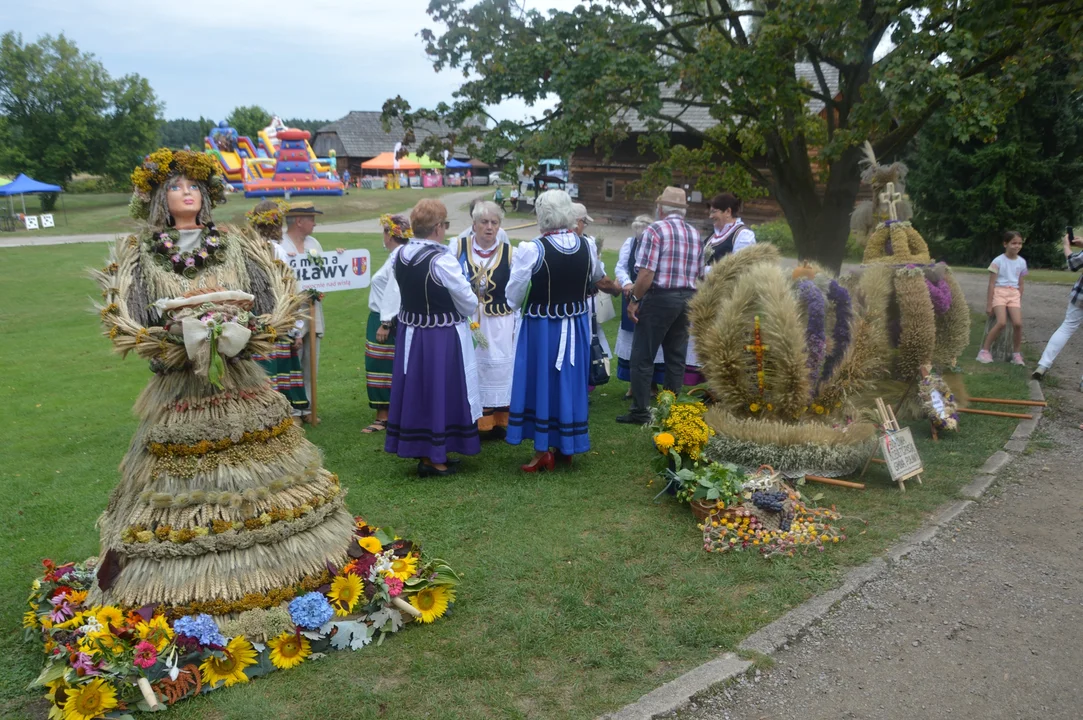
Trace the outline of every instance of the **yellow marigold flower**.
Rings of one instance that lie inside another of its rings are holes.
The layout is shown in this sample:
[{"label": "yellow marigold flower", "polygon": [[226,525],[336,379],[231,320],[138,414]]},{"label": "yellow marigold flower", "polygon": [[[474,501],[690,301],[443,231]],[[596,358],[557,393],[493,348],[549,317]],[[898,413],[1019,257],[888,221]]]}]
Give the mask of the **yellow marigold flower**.
[{"label": "yellow marigold flower", "polygon": [[760,406],[759,404],[754,402],[749,405],[749,410],[754,413],[759,411],[760,410]]},{"label": "yellow marigold flower", "polygon": [[662,454],[667,454],[674,447],[676,440],[672,433],[666,432],[662,432],[654,436],[654,441],[657,448]]},{"label": "yellow marigold flower", "polygon": [[118,607],[112,606],[104,606],[94,610],[94,615],[103,628],[108,628],[111,626],[118,629],[124,626],[125,617],[123,612]]},{"label": "yellow marigold flower", "polygon": [[374,536],[359,538],[358,542],[361,547],[374,554],[382,552],[383,548],[382,543]]}]

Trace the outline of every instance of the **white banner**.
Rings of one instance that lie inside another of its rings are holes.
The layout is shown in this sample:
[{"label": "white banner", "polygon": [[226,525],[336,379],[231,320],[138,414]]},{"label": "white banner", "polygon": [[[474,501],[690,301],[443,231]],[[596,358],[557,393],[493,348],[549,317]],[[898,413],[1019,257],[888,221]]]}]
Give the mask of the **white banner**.
[{"label": "white banner", "polygon": [[363,249],[354,249],[339,253],[332,251],[323,253],[317,260],[306,254],[289,256],[288,261],[301,289],[313,289],[323,292],[368,288],[371,278],[371,267],[369,250]]}]

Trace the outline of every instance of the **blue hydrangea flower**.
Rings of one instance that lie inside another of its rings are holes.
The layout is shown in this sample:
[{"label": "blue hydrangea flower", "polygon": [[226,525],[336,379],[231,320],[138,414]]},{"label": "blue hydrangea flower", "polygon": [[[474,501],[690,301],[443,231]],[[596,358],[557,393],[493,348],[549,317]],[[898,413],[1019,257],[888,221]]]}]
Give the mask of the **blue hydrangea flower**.
[{"label": "blue hydrangea flower", "polygon": [[291,618],[295,625],[308,629],[317,629],[332,618],[334,611],[324,595],[318,592],[310,592],[291,601],[289,607]]},{"label": "blue hydrangea flower", "polygon": [[176,633],[196,639],[200,645],[208,646],[212,645],[224,647],[227,643],[225,639],[221,634],[215,622],[211,616],[206,614],[202,614],[194,616],[185,616],[175,621],[173,626]]}]

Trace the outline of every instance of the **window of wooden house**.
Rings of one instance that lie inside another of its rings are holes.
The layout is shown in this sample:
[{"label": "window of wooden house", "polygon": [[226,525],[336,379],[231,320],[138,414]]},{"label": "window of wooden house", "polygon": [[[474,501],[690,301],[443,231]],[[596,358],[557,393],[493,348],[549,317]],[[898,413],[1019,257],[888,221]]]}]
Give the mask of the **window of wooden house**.
[{"label": "window of wooden house", "polygon": [[604,199],[611,202],[614,198],[615,192],[615,180],[611,178],[606,178],[604,181]]}]

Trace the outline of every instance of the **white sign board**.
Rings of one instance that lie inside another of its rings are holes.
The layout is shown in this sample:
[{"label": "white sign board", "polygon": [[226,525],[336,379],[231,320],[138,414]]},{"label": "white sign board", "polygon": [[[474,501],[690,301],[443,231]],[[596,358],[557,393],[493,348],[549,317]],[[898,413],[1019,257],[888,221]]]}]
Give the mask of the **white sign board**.
[{"label": "white sign board", "polygon": [[566,183],[565,189],[569,196],[574,199],[578,199],[578,184],[574,183]]},{"label": "white sign board", "polygon": [[28,230],[35,230],[39,229],[38,217],[29,215],[24,217],[25,228]]},{"label": "white sign board", "polygon": [[314,289],[320,292],[368,288],[371,279],[370,252],[364,248],[341,252],[323,252],[318,261],[307,255],[290,255],[288,261],[301,289]]},{"label": "white sign board", "polygon": [[909,427],[896,431],[886,433],[880,436],[880,447],[893,481],[903,481],[923,471],[923,465],[915,445]]},{"label": "white sign board", "polygon": [[939,391],[935,389],[930,389],[930,402],[934,409],[938,418],[946,420],[950,417],[946,410],[946,409],[943,397]]},{"label": "white sign board", "polygon": [[43,214],[40,216],[41,224],[41,228],[54,228],[54,218],[52,214]]}]

